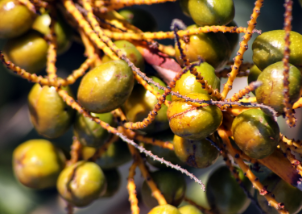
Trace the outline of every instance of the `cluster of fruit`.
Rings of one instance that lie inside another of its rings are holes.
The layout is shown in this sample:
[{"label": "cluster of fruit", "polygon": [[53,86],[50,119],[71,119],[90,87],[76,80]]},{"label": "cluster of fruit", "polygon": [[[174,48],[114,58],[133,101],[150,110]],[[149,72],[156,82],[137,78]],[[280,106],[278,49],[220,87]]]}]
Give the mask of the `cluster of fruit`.
[{"label": "cluster of fruit", "polygon": [[[269,213],[297,213],[302,207],[302,202],[298,200],[302,193],[297,187],[302,175],[302,166],[297,159],[302,155],[302,145],[282,135],[275,117],[284,114],[292,127],[296,123],[292,110],[301,107],[302,83],[301,69],[302,65],[302,34],[290,31],[292,1],[286,0],[285,30],[268,31],[258,36],[252,45],[254,66],[241,67],[248,40],[254,32],[262,1],[257,0],[247,28],[238,27],[234,21],[235,8],[232,0],[180,0],[180,5],[184,13],[193,19],[196,24],[186,28],[179,20],[172,23],[173,32],[155,32],[156,24],[152,16],[138,9],[115,10],[136,4],[167,2],[167,0],[129,1],[116,0],[106,1],[78,1],[64,0],[57,2],[37,0],[0,0],[0,38],[6,39],[6,44],[0,54],[3,64],[19,76],[35,83],[28,96],[30,118],[37,132],[45,138],[53,139],[62,135],[73,125],[74,138],[68,162],[62,151],[47,140],[41,139],[27,141],[16,148],[13,155],[13,164],[15,175],[21,183],[30,188],[42,189],[56,186],[59,193],[67,202],[71,213],[73,206],[83,207],[102,197],[109,197],[117,192],[121,178],[117,168],[133,158],[133,163],[129,170],[128,187],[132,213],[139,212],[133,179],[135,168],[139,167],[145,180],[142,189],[142,199],[151,210],[148,214],[194,214],[209,213],[230,214],[244,212],[252,199],[259,208]],[[84,45],[87,59],[80,67],[65,79],[57,77],[55,64],[57,54],[61,54],[69,48],[74,37]],[[215,169],[200,180],[182,167],[206,168],[215,163],[220,153],[227,164]],[[249,85],[230,98],[225,99],[240,68],[247,77]],[[274,173],[260,183],[248,165],[258,166],[262,164]],[[239,40],[239,33],[245,33],[234,63],[229,70],[227,63]],[[76,102],[69,87],[82,75]],[[175,47],[162,45],[154,39],[175,38]],[[228,81],[220,94],[220,77],[228,70]],[[179,170],[198,182],[186,188],[185,177]],[[160,169],[153,172],[148,171],[147,163]],[[35,74],[45,68],[48,75],[44,77]],[[205,182],[205,192],[195,186],[201,184],[201,180]],[[255,199],[252,185],[259,190]],[[242,98],[252,91],[256,96]],[[177,208],[184,201],[192,204]],[[157,76],[145,75],[156,72]],[[150,73],[151,66],[157,70]],[[147,154],[146,159],[139,152]],[[233,165],[233,159],[239,167]],[[190,192],[185,197],[186,189]]]}]

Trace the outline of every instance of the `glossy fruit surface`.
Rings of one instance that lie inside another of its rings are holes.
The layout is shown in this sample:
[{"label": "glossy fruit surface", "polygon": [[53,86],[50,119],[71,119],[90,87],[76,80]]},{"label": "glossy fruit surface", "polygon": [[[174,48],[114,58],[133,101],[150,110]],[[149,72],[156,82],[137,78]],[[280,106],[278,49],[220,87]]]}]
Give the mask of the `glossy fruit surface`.
[{"label": "glossy fruit surface", "polygon": [[119,14],[123,16],[129,23],[135,26],[141,30],[145,32],[149,31],[150,32],[155,31],[157,26],[156,22],[154,18],[151,14],[146,11],[139,8],[127,8],[129,9],[124,9],[119,11]]},{"label": "glossy fruit surface", "polygon": [[[253,53],[253,61],[261,71],[270,65],[277,62],[282,61],[285,45],[284,39],[285,35],[285,30],[275,30],[271,31],[265,32],[258,36],[253,43],[252,47]],[[292,31],[290,33],[290,52],[289,63],[294,64],[298,69],[302,68],[302,35],[296,32]]]},{"label": "glossy fruit surface", "polygon": [[58,179],[57,184],[57,188],[61,196],[66,200],[75,206],[80,207],[86,206],[98,198],[101,193],[106,190],[106,180],[103,172],[100,167],[96,164],[92,162],[81,161],[76,163],[69,166],[62,171]]},{"label": "glossy fruit surface", "polygon": [[134,80],[132,71],[125,61],[121,60],[117,60],[101,64],[90,71],[84,76],[80,84],[77,95],[80,105],[89,111],[97,113],[105,113],[113,110],[121,106],[127,99],[130,95],[132,91],[134,84]]},{"label": "glossy fruit surface", "polygon": [[258,78],[262,71],[255,65],[254,65],[249,69],[250,71],[248,77],[248,84],[250,84],[252,82],[257,81]]},{"label": "glossy fruit surface", "polygon": [[[155,183],[158,188],[161,192],[165,198],[168,204],[170,204],[174,206],[178,206],[181,202],[183,199],[185,192],[186,188],[186,184],[184,175],[181,173],[177,171],[169,169],[163,169],[151,173],[151,176]],[[152,197],[151,190],[145,180],[142,186],[142,197],[143,201],[147,206],[151,208],[157,206],[158,204],[155,198]]]},{"label": "glossy fruit surface", "polygon": [[65,157],[61,150],[57,148],[50,142],[46,140],[42,139],[36,139],[27,141],[18,146],[14,151],[13,156],[13,166],[15,174],[19,181],[24,185],[30,188],[41,189],[47,188],[55,186],[58,177],[65,164]]},{"label": "glossy fruit surface", "polygon": [[[216,69],[222,68],[226,63],[231,55],[231,51],[230,46],[226,38],[223,33],[203,33],[196,35],[192,35],[188,37],[188,41],[183,41],[185,40],[180,39],[181,46],[185,54],[190,62],[198,61],[198,56],[202,57],[205,61],[211,65]],[[175,56],[178,62],[183,66],[183,62],[180,57],[180,53],[177,46],[175,44]],[[197,27],[196,25],[192,25],[187,28],[187,30],[193,29]]]},{"label": "glossy fruit surface", "polygon": [[261,110],[257,109],[250,109],[243,112],[236,117],[233,122],[231,130],[233,134],[234,139],[239,148],[247,155],[253,158],[260,159],[266,157],[272,153],[276,148],[278,144],[279,140],[279,134],[280,130],[278,125],[276,121],[270,116],[266,114]]},{"label": "glossy fruit surface", "polygon": [[[117,40],[119,41],[115,41],[114,43],[129,60],[137,67],[143,72],[145,68],[144,60],[142,55],[141,54],[133,44],[125,40]],[[106,55],[102,58],[103,62],[107,62],[111,61],[111,58],[108,56]]]},{"label": "glossy fruit surface", "polygon": [[[167,113],[169,120],[169,124],[171,129],[175,135],[193,140],[197,140],[205,138],[214,132],[220,125],[222,121],[222,113],[220,109],[216,106],[212,105],[201,107],[197,107],[185,102],[181,101],[173,101],[169,107]],[[187,96],[194,99],[209,100],[211,96],[204,94],[191,93],[186,95]]]},{"label": "glossy fruit surface", "polygon": [[[282,202],[286,208],[289,212],[289,213],[294,214],[298,213],[302,208],[302,200],[301,202],[302,193],[299,189],[290,185],[276,175],[272,174],[266,178],[262,183],[266,186],[267,190],[272,193],[275,197],[276,200]],[[269,206],[268,205],[266,199],[258,193],[257,195],[257,199],[262,209],[267,213],[273,214],[277,214],[278,212],[273,207]]]},{"label": "glossy fruit surface", "polygon": [[[202,89],[202,85],[196,79],[195,75],[192,74],[188,71],[187,73],[183,74],[179,80],[177,81],[175,86],[172,90],[172,91],[177,92],[183,95],[185,95],[189,93],[207,93],[206,89]],[[216,76],[215,71],[215,70],[212,66],[205,62],[200,65],[201,66],[196,66],[196,69],[199,74],[207,81],[208,85],[211,85],[213,89],[218,89],[219,92],[220,88],[220,79]],[[172,100],[175,101],[175,100],[179,100],[179,98],[175,96],[172,96]]]},{"label": "glossy fruit surface", "polygon": [[153,208],[148,214],[181,214],[176,207],[172,206],[172,205],[167,204],[165,205],[160,205]]},{"label": "glossy fruit surface", "polygon": [[[36,130],[39,134],[48,138],[55,138],[60,136],[65,133],[72,123],[75,113],[73,109],[64,102],[57,92],[55,87],[51,87],[45,86],[41,87],[39,84],[35,84],[31,90],[28,96],[28,103],[30,115],[31,122],[32,122]],[[68,87],[64,89],[71,95],[70,89]]]},{"label": "glossy fruit surface", "polygon": [[[132,122],[137,122],[141,121],[148,116],[149,112],[153,110],[154,106],[158,103],[157,97],[150,92],[146,90],[142,85],[136,84],[130,96],[123,105],[122,108],[128,120]],[[141,130],[150,133],[163,131],[169,127],[167,115],[167,111],[168,107],[166,105],[162,105],[161,109],[158,111],[154,121],[146,128]],[[160,85],[166,87],[166,84],[158,78],[152,75],[151,79]],[[159,90],[158,88],[153,85],[151,85],[156,92],[163,94],[163,90]],[[165,98],[169,101],[171,101],[171,96],[169,95]]]},{"label": "glossy fruit surface", "polygon": [[[180,165],[184,165],[184,163],[178,158],[173,150],[162,148],[161,147],[146,143],[144,146],[147,150],[151,151],[151,152],[159,157],[163,157],[165,160],[169,161],[174,164]],[[156,134],[156,139],[164,141],[173,143],[174,133],[169,129],[167,130]],[[156,161],[149,157],[147,157],[147,161],[152,165],[158,168],[166,168],[166,165],[162,164],[158,161]],[[150,137],[155,138],[152,135],[148,137]]]},{"label": "glossy fruit surface", "polygon": [[[80,114],[77,114],[74,124],[73,129],[74,127],[74,134],[81,143],[82,144],[86,146],[98,147],[104,144],[108,138],[110,136],[109,135],[108,131],[101,127],[100,125],[93,121],[91,119]],[[91,113],[92,116],[97,117],[102,121],[107,123],[110,125],[114,124],[113,123],[113,117],[111,113],[107,113],[99,114]]]},{"label": "glossy fruit surface", "polygon": [[203,214],[198,208],[192,205],[186,205],[184,206],[183,206],[178,209],[181,214]]},{"label": "glossy fruit surface", "polygon": [[107,182],[107,186],[106,191],[101,197],[111,197],[116,194],[119,189],[121,185],[121,176],[119,170],[115,168],[112,169],[104,170],[103,171]]},{"label": "glossy fruit surface", "polygon": [[[112,169],[124,164],[130,160],[131,160],[131,155],[128,149],[128,147],[126,143],[120,140],[118,140],[118,141],[110,145],[107,149],[97,161],[97,164],[103,169]],[[93,156],[96,150],[96,148],[84,146],[82,149],[81,154],[84,160],[87,160]]]},{"label": "glossy fruit surface", "polygon": [[180,4],[185,14],[189,14],[197,25],[201,26],[210,25],[225,25],[232,21],[234,17],[235,12],[233,0],[226,0],[222,1],[218,0],[180,0]]},{"label": "glossy fruit surface", "polygon": [[34,31],[30,31],[25,34],[19,37],[8,40],[5,45],[3,51],[8,60],[12,62],[16,65],[24,69],[30,73],[35,73],[41,70],[46,66],[48,45],[45,39],[38,32]]},{"label": "glossy fruit surface", "polygon": [[192,167],[199,168],[205,168],[211,165],[215,162],[218,157],[218,150],[213,146],[211,144],[208,140],[204,139],[200,140],[191,140],[180,137],[176,135],[175,135],[173,140],[174,144],[174,151],[178,158],[187,164]]},{"label": "glossy fruit surface", "polygon": [[19,36],[29,30],[35,18],[35,14],[32,13],[26,6],[22,5],[19,1],[15,0],[1,0],[0,3],[0,15],[1,19],[0,24],[0,38],[10,38]]},{"label": "glossy fruit surface", "polygon": [[[64,22],[62,17],[58,16],[58,19],[57,19],[54,27],[55,29],[56,38],[57,48],[58,53],[60,54],[64,52],[70,47],[71,43],[71,30],[69,26]],[[43,34],[44,35],[46,35],[50,33],[50,28],[49,28],[51,21],[50,15],[46,13],[44,13],[36,18],[32,26],[32,29],[36,30]]]},{"label": "glossy fruit surface", "polygon": [[[283,62],[278,62],[271,65],[264,69],[262,73],[259,75],[257,80],[262,82],[262,85],[255,90],[257,101],[258,103],[262,103],[269,106],[273,108],[280,113],[284,112],[284,106],[283,102],[284,98],[283,91],[284,91],[283,76]],[[302,76],[300,71],[294,66],[290,64],[289,75],[289,94],[290,102],[293,103],[297,101],[301,97],[302,81]]]},{"label": "glossy fruit surface", "polygon": [[[200,178],[206,186],[206,192],[203,191],[197,183],[193,183],[188,187],[188,191],[186,192],[186,196],[190,199],[194,201],[199,205],[211,211],[216,214],[238,214],[244,212],[249,205],[250,201],[247,197],[244,192],[235,179],[232,175],[227,166],[220,166],[215,169],[207,173],[200,177]],[[250,182],[240,169],[235,168],[239,174],[239,178],[242,180],[243,184],[248,191],[253,195],[254,191]]]}]

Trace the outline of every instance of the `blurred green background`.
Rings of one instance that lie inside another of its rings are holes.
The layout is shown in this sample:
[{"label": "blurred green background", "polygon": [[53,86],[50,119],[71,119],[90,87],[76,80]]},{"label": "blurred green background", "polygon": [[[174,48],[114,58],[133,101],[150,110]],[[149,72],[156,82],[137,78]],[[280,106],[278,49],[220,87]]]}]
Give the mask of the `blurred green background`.
[{"label": "blurred green background", "polygon": [[[31,190],[19,184],[13,176],[12,167],[12,152],[15,147],[26,140],[41,138],[32,127],[28,117],[27,100],[27,95],[33,84],[10,73],[0,64],[0,214],[40,214],[65,213],[65,203],[59,198],[55,189],[40,191]],[[118,213],[125,214],[130,213],[130,208],[128,200],[128,195],[126,187],[126,180],[128,173],[129,163],[119,168],[122,175],[122,185],[117,195],[109,199],[102,199],[95,202],[87,208],[77,210],[77,213],[88,213],[92,214],[111,213]],[[182,20],[188,25],[193,23],[191,19],[182,14],[179,4],[179,2],[147,6],[143,5],[139,7],[149,11],[156,18],[158,25],[158,30],[166,31],[169,30],[172,19],[177,18]],[[283,28],[283,13],[284,15],[283,1],[279,0],[265,0],[256,28],[263,32]],[[84,60],[83,54],[84,48],[75,41],[69,51],[58,58],[57,64],[59,76],[65,77],[73,70],[77,68]],[[254,0],[234,0],[236,11],[235,20],[239,26],[246,26],[251,14],[254,4]],[[284,124],[284,119],[280,119],[279,123],[283,134],[291,138],[302,139],[302,133],[299,131],[301,127],[301,110],[297,110],[298,123],[296,127],[291,129],[287,128]],[[298,2],[294,0],[292,30],[302,33],[302,10]],[[60,138],[51,141],[68,153],[72,140],[72,133],[71,129]],[[239,78],[235,80],[235,85],[229,94],[233,94],[246,85],[246,78]],[[250,48],[244,55],[244,61],[252,62],[252,52]],[[137,171],[137,174],[135,178],[139,192],[142,181],[141,174]],[[252,204],[244,214],[253,213],[259,213]],[[71,87],[75,95],[80,79]],[[147,213],[149,210],[140,203],[141,213]],[[205,170],[193,170],[196,175],[202,174]],[[164,40],[164,44],[173,44],[173,40]],[[249,48],[256,36],[255,34],[249,43]],[[0,40],[0,50],[5,41]]]}]

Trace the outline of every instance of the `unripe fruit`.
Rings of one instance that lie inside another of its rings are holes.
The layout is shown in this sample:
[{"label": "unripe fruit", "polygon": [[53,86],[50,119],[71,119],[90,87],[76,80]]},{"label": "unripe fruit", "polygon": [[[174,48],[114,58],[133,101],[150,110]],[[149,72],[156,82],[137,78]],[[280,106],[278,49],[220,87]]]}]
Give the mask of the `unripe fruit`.
[{"label": "unripe fruit", "polygon": [[[145,68],[144,59],[140,52],[137,49],[133,44],[125,40],[117,40],[119,41],[115,41],[114,43],[116,46],[121,52],[123,54],[137,67],[143,72]],[[113,60],[108,56],[106,55],[102,58],[103,62],[108,62]]]},{"label": "unripe fruit", "polygon": [[[294,214],[299,213],[302,207],[302,200],[301,202],[302,193],[299,189],[290,185],[276,175],[272,174],[269,176],[262,182],[266,187],[269,192],[274,195],[274,198],[279,202],[284,204],[289,213]],[[262,196],[258,193],[257,195],[257,199],[261,208],[267,213],[272,214],[276,214],[279,212],[272,207],[273,206],[268,206],[267,200]]]},{"label": "unripe fruit", "polygon": [[[218,33],[201,33],[197,35],[192,35],[188,37],[188,41],[183,41],[185,40],[180,39],[181,46],[185,54],[191,63],[199,60],[199,57],[203,58],[206,62],[213,66],[215,69],[219,69],[223,67],[227,62],[231,54],[230,46],[225,36],[221,33],[217,32]],[[181,58],[179,49],[175,44],[175,56],[178,62],[182,65],[184,64]],[[192,25],[187,28],[187,30],[193,29],[197,27],[196,25]]]},{"label": "unripe fruit", "polygon": [[[126,116],[128,121],[133,122],[137,122],[141,121],[148,116],[149,112],[153,110],[154,106],[158,103],[157,97],[150,92],[146,90],[142,85],[136,85],[133,90],[130,96],[123,105],[122,108]],[[158,111],[154,121],[147,127],[141,130],[148,133],[152,133],[159,132],[165,130],[169,127],[169,122],[167,116],[167,111],[168,107],[164,103],[159,111]],[[153,76],[152,80],[162,86],[166,87],[166,84],[157,77]],[[164,91],[159,89],[153,85],[151,85],[156,92],[157,92],[163,95]],[[165,98],[169,101],[171,100],[171,96],[169,95]]]},{"label": "unripe fruit", "polygon": [[[181,202],[183,199],[185,192],[186,188],[186,184],[185,179],[183,174],[177,171],[169,169],[162,169],[151,173],[151,176],[156,185],[160,191],[162,193],[168,204],[170,204],[174,206],[178,206]],[[143,201],[147,206],[151,208],[157,206],[158,204],[156,200],[152,195],[151,190],[145,180],[142,186],[142,197]]]},{"label": "unripe fruit", "polygon": [[181,214],[203,214],[199,209],[192,205],[186,205],[184,206],[183,206],[178,209]]},{"label": "unripe fruit", "polygon": [[225,1],[217,0],[181,0],[180,3],[181,7],[185,14],[189,14],[197,25],[201,26],[210,25],[225,25],[232,21],[234,17],[235,12],[233,0],[223,0]]},{"label": "unripe fruit", "polygon": [[69,166],[62,171],[58,179],[57,184],[57,188],[61,196],[66,200],[75,206],[80,207],[87,206],[99,197],[102,192],[106,190],[106,180],[104,174],[101,169],[97,164],[92,162],[81,161],[76,163]]},{"label": "unripe fruit", "polygon": [[[202,107],[200,104],[192,105],[182,100],[172,102],[168,109],[167,113],[169,120],[169,124],[171,129],[175,135],[193,140],[197,140],[202,139],[207,137],[215,131],[220,125],[222,121],[222,112],[218,107],[214,105],[210,105]],[[211,96],[204,94],[191,93],[186,95],[190,98],[204,100],[209,100]]]},{"label": "unripe fruit", "polygon": [[[28,96],[28,101],[30,116],[31,121],[39,134],[48,138],[55,138],[60,136],[65,133],[72,123],[75,111],[69,106],[64,102],[57,92],[55,87],[43,86],[42,88],[39,84],[35,84],[31,90]],[[64,89],[71,95],[71,90],[67,87]]]},{"label": "unripe fruit", "polygon": [[37,32],[32,30],[19,37],[8,40],[5,45],[3,50],[5,57],[16,65],[24,69],[30,73],[35,73],[41,70],[46,66],[47,58],[48,45],[45,39]]},{"label": "unripe fruit", "polygon": [[[204,175],[200,178],[206,186],[205,188],[206,190],[205,192],[201,189],[199,184],[193,183],[188,187],[188,191],[186,193],[186,197],[187,197],[195,202],[199,205],[211,211],[216,214],[238,214],[244,212],[250,204],[250,201],[236,180],[231,173],[227,166],[219,166],[219,167]],[[246,189],[253,195],[253,190],[252,185],[248,178],[244,176],[243,172],[239,169],[235,167],[235,169],[238,173],[239,177],[243,184]]]},{"label": "unripe fruit", "polygon": [[173,140],[174,144],[174,151],[178,158],[187,164],[192,167],[199,168],[205,168],[211,165],[217,160],[218,156],[218,150],[213,146],[211,144],[208,140],[204,139],[200,140],[191,140],[180,137],[176,135],[175,135]]},{"label": "unripe fruit", "polygon": [[[71,30],[69,26],[64,21],[62,17],[58,16],[54,28],[56,36],[57,51],[59,55],[60,54],[66,51],[70,47],[71,43]],[[45,13],[36,18],[31,28],[38,31],[44,35],[48,35],[50,32],[50,27],[51,19],[49,14]]]},{"label": "unripe fruit", "polygon": [[[231,53],[233,53],[235,49],[239,43],[238,44],[239,40],[239,34],[237,33],[224,33],[224,34],[228,41],[230,46]],[[225,26],[232,27],[238,27],[237,23],[234,20],[232,21],[228,24]]]},{"label": "unripe fruit", "polygon": [[176,207],[172,206],[168,204],[164,205],[160,205],[153,208],[148,214],[181,214]]},{"label": "unripe fruit", "polygon": [[[98,147],[102,145],[108,140],[109,134],[107,130],[103,128],[98,124],[90,118],[86,117],[81,114],[77,114],[77,116],[75,120],[73,128],[74,128],[74,134],[81,143],[82,145],[87,146],[94,147]],[[91,114],[92,116],[97,117],[102,121],[107,123],[110,125],[114,124],[113,123],[113,117],[111,113],[98,114],[92,113]]]},{"label": "unripe fruit", "polygon": [[[258,103],[262,103],[271,107],[279,113],[283,113],[285,107],[283,103],[284,99],[284,87],[283,78],[284,80],[283,71],[284,69],[282,61],[270,65],[264,69],[262,73],[259,75],[257,80],[262,82],[262,85],[255,90],[256,97]],[[289,67],[289,94],[290,102],[293,103],[297,101],[301,97],[302,83],[302,76],[300,71],[294,66],[290,64]]]},{"label": "unripe fruit", "polygon": [[[175,86],[172,90],[172,91],[180,93],[181,95],[185,95],[189,93],[207,93],[206,89],[202,89],[202,85],[196,79],[195,75],[192,74],[188,71],[187,73],[183,74],[179,80],[177,81]],[[219,92],[220,88],[220,79],[216,76],[215,71],[215,70],[212,66],[205,62],[196,67],[197,72],[207,81],[208,85],[211,85],[213,89],[218,89]],[[181,99],[175,96],[172,96],[172,100],[175,101]]]},{"label": "unripe fruit", "polygon": [[276,121],[270,116],[266,114],[261,110],[257,109],[250,109],[243,112],[236,117],[233,122],[231,130],[233,134],[234,139],[239,148],[247,155],[253,158],[258,159],[264,158],[273,153],[277,146],[279,141],[279,127]]},{"label": "unripe fruit", "polygon": [[10,38],[19,36],[29,30],[35,18],[35,14],[32,13],[26,6],[21,4],[19,1],[15,0],[1,0],[0,3],[0,15],[1,19],[0,26],[0,38]]},{"label": "unripe fruit", "polygon": [[119,10],[119,14],[125,18],[128,22],[141,30],[145,32],[149,31],[150,32],[155,31],[157,26],[156,22],[154,18],[151,14],[146,11],[139,8],[127,8],[129,9],[124,9],[120,11]]},{"label": "unripe fruit", "polygon": [[[252,46],[253,54],[253,61],[261,71],[270,65],[280,61],[282,61],[284,53],[285,45],[285,39],[284,41],[285,34],[285,30],[274,30],[272,31],[264,32],[255,39]],[[302,48],[301,50],[302,42],[302,35],[296,32],[292,31],[290,33],[290,45],[289,47],[290,51],[289,62],[295,66],[300,69],[302,68]]]},{"label": "unripe fruit", "polygon": [[14,151],[13,156],[13,166],[15,175],[20,182],[24,185],[30,188],[43,189],[55,186],[58,177],[65,164],[65,158],[63,153],[58,149],[50,142],[46,140],[42,139],[36,139],[27,141],[18,146]]},{"label": "unripe fruit", "polygon": [[117,60],[101,64],[90,71],[84,76],[81,82],[79,87],[77,96],[79,102],[82,107],[89,111],[97,113],[105,113],[113,110],[121,106],[127,99],[130,95],[132,91],[134,84],[134,80],[132,71],[125,61],[121,60]]}]

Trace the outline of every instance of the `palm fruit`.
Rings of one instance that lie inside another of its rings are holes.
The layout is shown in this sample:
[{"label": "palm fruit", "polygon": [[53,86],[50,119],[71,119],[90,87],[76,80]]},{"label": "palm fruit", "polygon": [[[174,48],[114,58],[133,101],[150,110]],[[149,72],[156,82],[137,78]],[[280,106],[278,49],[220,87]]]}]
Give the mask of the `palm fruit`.
[{"label": "palm fruit", "polygon": [[[207,90],[203,89],[202,88],[202,84],[197,81],[195,75],[194,75],[189,72],[183,74],[180,79],[176,82],[175,86],[172,90],[172,91],[180,93],[181,95],[185,95],[189,93],[207,93]],[[212,66],[205,62],[196,67],[196,69],[199,74],[207,81],[208,85],[212,86],[213,89],[218,89],[219,92],[220,90],[220,79],[216,76],[215,71],[215,70]],[[172,100],[175,101],[175,100],[179,100],[179,98],[175,96],[172,96]]]},{"label": "palm fruit", "polygon": [[236,144],[245,154],[253,158],[258,159],[264,158],[273,153],[277,146],[279,141],[279,136],[280,130],[278,125],[276,121],[270,116],[266,114],[261,110],[257,109],[250,109],[243,112],[236,117],[233,121],[231,130]]},{"label": "palm fruit", "polygon": [[55,186],[58,177],[65,164],[65,157],[62,151],[55,147],[52,143],[47,140],[41,139],[33,139],[25,142],[21,144],[14,150],[13,157],[13,167],[15,175],[20,182],[24,185],[30,188],[39,189],[43,189],[53,187]]},{"label": "palm fruit", "polygon": [[[192,105],[182,100],[172,102],[168,109],[167,114],[169,119],[169,123],[170,127],[174,134],[187,139],[196,140],[202,139],[207,137],[215,131],[216,131],[222,122],[222,112],[217,106],[213,105],[201,106],[205,104],[196,104]],[[209,100],[210,96],[206,94],[191,93],[186,95],[190,98],[195,99],[205,100]]]},{"label": "palm fruit", "polygon": [[35,19],[35,14],[29,10],[26,6],[21,4],[19,1],[15,0],[1,0],[0,3],[0,15],[1,19],[0,26],[0,38],[10,38],[19,36],[23,34],[30,29],[31,26]]},{"label": "palm fruit", "polygon": [[[283,91],[284,93],[283,73],[283,69],[284,69],[282,61],[270,65],[264,69],[262,73],[259,75],[257,80],[262,82],[262,85],[255,90],[256,98],[258,103],[262,103],[271,107],[279,113],[284,113],[284,103],[283,105],[284,98]],[[289,92],[289,98],[291,103],[296,102],[300,97],[302,93],[302,76],[300,71],[294,66],[290,64],[289,67],[289,86],[288,84]]]},{"label": "palm fruit", "polygon": [[205,168],[211,165],[217,160],[218,156],[218,150],[213,146],[211,144],[208,140],[204,139],[198,140],[191,140],[180,137],[176,135],[175,135],[173,140],[174,144],[174,150],[177,157],[188,165],[192,167],[199,168]]},{"label": "palm fruit", "polygon": [[148,214],[181,214],[176,207],[172,206],[168,204],[164,205],[160,205],[153,208]]},{"label": "palm fruit", "polygon": [[[39,84],[35,84],[32,88],[28,96],[28,102],[29,108],[30,118],[36,130],[39,134],[48,138],[56,138],[64,134],[71,125],[72,124],[75,111],[69,106],[64,102],[57,92],[55,87],[43,86],[42,88]],[[71,92],[68,87],[64,87],[70,96]]]},{"label": "palm fruit", "polygon": [[62,171],[57,181],[57,188],[61,196],[67,201],[73,205],[79,207],[83,207],[88,205],[98,198],[102,193],[106,191],[106,185],[107,185],[106,181],[105,176],[102,170],[97,164],[92,162],[81,161],[76,163],[69,166]]},{"label": "palm fruit", "polygon": [[47,58],[48,44],[44,38],[37,32],[32,30],[19,37],[10,39],[7,41],[4,47],[3,52],[6,58],[13,63],[18,66],[24,69],[30,73],[35,73],[41,70],[46,66]]},{"label": "palm fruit", "polygon": [[[253,54],[253,61],[257,66],[261,70],[263,70],[270,65],[280,61],[282,61],[284,53],[285,45],[285,39],[284,41],[285,34],[285,30],[274,30],[272,31],[264,32],[255,39],[252,46]],[[302,45],[302,35],[296,32],[292,31],[290,33],[290,44],[289,48],[290,50],[289,63],[290,63],[300,69],[302,68],[302,49],[300,48]]]},{"label": "palm fruit", "polygon": [[[189,36],[187,40],[180,39],[180,43],[185,55],[186,55],[190,62],[198,61],[199,57],[203,58],[206,62],[213,66],[215,69],[219,69],[223,67],[227,62],[231,54],[231,50],[230,45],[223,33],[202,33],[195,35]],[[176,44],[175,45],[175,56],[178,62],[183,66],[183,60],[181,59],[180,52]],[[190,25],[186,30],[197,28],[197,25]]]},{"label": "palm fruit", "polygon": [[80,84],[77,95],[80,105],[87,110],[96,113],[104,113],[109,112],[121,106],[127,99],[130,95],[132,91],[134,84],[134,80],[132,71],[125,61],[121,60],[117,60],[101,64],[90,71],[84,76]]}]

